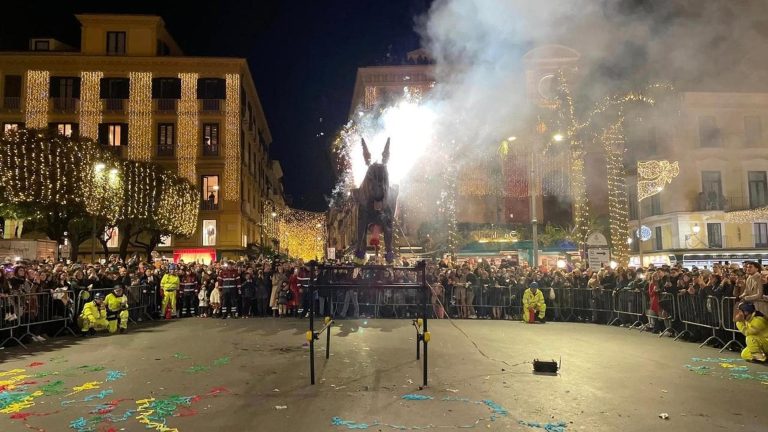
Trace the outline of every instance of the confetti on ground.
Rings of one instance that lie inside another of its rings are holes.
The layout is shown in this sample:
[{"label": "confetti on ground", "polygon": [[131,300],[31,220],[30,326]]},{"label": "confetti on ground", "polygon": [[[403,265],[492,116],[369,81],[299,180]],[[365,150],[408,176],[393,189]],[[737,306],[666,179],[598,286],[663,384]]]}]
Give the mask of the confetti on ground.
[{"label": "confetti on ground", "polygon": [[711,367],[707,366],[699,366],[685,365],[685,366],[688,370],[696,373],[700,375],[709,375],[711,370]]},{"label": "confetti on ground", "polygon": [[111,389],[106,389],[96,394],[87,396],[83,399],[83,402],[89,402],[97,399],[102,400],[106,398],[108,396],[113,394],[113,390]]},{"label": "confetti on ground", "polygon": [[106,381],[108,382],[112,382],[120,379],[124,377],[126,373],[119,371],[108,371]]},{"label": "confetti on ground", "polygon": [[33,362],[26,367],[29,367],[31,368],[36,367],[42,366],[46,363],[42,362]]},{"label": "confetti on ground", "polygon": [[738,358],[703,358],[693,357],[691,360],[695,362],[705,362],[726,363],[742,362],[745,360]]},{"label": "confetti on ground", "polygon": [[542,424],[537,422],[529,422],[521,420],[519,423],[520,424],[527,427],[543,429],[548,432],[564,432],[567,426],[565,422],[562,421],[553,423],[546,423]]},{"label": "confetti on ground", "polygon": [[720,366],[723,368],[735,368],[736,366],[732,363],[720,363]]},{"label": "confetti on ground", "polygon": [[104,366],[94,365],[95,366],[89,365],[84,365],[77,368],[90,372],[97,372],[102,371],[106,369]]},{"label": "confetti on ground", "polygon": [[24,397],[9,404],[1,409],[0,408],[0,413],[6,414],[10,414],[17,413],[23,410],[31,407],[35,405],[34,399],[39,397],[43,395],[43,392],[38,390],[30,394],[24,394]]},{"label": "confetti on ground", "polygon": [[7,376],[18,375],[23,373],[26,371],[23,369],[12,369],[14,370],[4,371],[0,371],[0,377]]},{"label": "confetti on ground", "polygon": [[45,372],[38,372],[31,376],[34,378],[41,378],[53,375],[59,375],[60,373],[56,371],[47,371]]},{"label": "confetti on ground", "polygon": [[46,416],[59,413],[59,411],[53,411],[55,412],[43,413],[34,413],[30,412],[26,413],[15,413],[9,416],[10,419],[15,420],[20,420],[25,421],[30,417],[39,417]]},{"label": "confetti on ground", "polygon": [[52,357],[48,360],[51,362],[54,363],[64,363],[69,361],[63,357],[56,356],[58,357]]},{"label": "confetti on ground", "polygon": [[190,367],[184,372],[191,373],[195,373],[202,372],[210,370],[211,369],[207,366],[203,365],[194,365]]},{"label": "confetti on ground", "polygon": [[226,365],[230,363],[230,358],[228,357],[222,357],[217,359],[213,361],[214,366],[221,366]]},{"label": "confetti on ground", "polygon": [[89,390],[99,389],[102,382],[98,381],[94,381],[90,382],[87,382],[80,386],[77,386],[73,387],[73,392],[70,393],[65,396],[68,396],[79,393],[84,391]]},{"label": "confetti on ground", "polygon": [[58,380],[42,386],[38,389],[40,390],[47,396],[62,394],[64,393],[64,381]]},{"label": "confetti on ground", "polygon": [[191,357],[183,353],[178,352],[174,354],[174,357],[177,359],[190,359]]},{"label": "confetti on ground", "polygon": [[406,400],[432,400],[435,399],[431,396],[415,394],[406,394],[401,397],[401,399]]}]

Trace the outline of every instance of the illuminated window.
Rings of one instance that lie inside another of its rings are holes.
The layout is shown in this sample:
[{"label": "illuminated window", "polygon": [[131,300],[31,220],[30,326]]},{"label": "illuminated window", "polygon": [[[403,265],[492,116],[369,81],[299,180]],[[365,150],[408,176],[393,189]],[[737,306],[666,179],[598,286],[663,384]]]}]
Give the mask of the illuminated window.
[{"label": "illuminated window", "polygon": [[247,247],[248,243],[248,237],[247,235],[243,235],[242,246],[243,247]]},{"label": "illuminated window", "polygon": [[207,123],[203,125],[203,154],[206,156],[218,156],[219,152],[219,125],[216,123]]},{"label": "illuminated window", "polygon": [[106,50],[108,55],[124,55],[126,52],[126,32],[107,32],[107,45]]},{"label": "illuminated window", "polygon": [[119,247],[119,231],[117,227],[111,227],[113,228],[106,227],[104,233],[104,239],[107,243],[107,247],[111,248],[115,248]]},{"label": "illuminated window", "polygon": [[106,123],[99,125],[99,141],[102,145],[110,147],[117,147],[127,145],[128,139],[128,124],[124,123]]},{"label": "illuminated window", "polygon": [[20,123],[4,123],[3,126],[3,132],[6,133],[13,131],[17,131],[24,126]]},{"label": "illuminated window", "polygon": [[203,246],[215,246],[216,244],[217,229],[216,228],[216,220],[203,220],[202,231],[202,240]]},{"label": "illuminated window", "polygon": [[55,123],[51,125],[51,130],[60,135],[67,137],[77,136],[77,124],[69,123]]},{"label": "illuminated window", "polygon": [[210,176],[202,176],[201,187],[201,191],[202,195],[201,200],[203,210],[218,210],[219,191],[220,192],[219,176],[212,175]]}]

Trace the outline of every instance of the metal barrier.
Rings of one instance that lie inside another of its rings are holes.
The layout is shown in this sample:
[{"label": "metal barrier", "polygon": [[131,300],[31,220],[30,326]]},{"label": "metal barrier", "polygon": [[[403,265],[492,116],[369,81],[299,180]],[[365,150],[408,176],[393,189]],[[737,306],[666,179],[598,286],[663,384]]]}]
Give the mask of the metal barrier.
[{"label": "metal barrier", "polygon": [[26,349],[26,347],[19,338],[14,335],[14,331],[20,327],[22,312],[20,308],[20,302],[17,295],[0,295],[0,325],[0,336],[3,332],[8,331],[8,336],[0,342],[0,348],[10,341],[14,341]]},{"label": "metal barrier", "polygon": [[571,288],[572,298],[572,310],[581,317],[586,313],[591,316],[591,321],[597,323],[601,322],[608,323],[612,322],[613,310],[613,300],[612,291],[599,288],[592,289],[590,288]]},{"label": "metal barrier", "polygon": [[644,329],[644,324],[641,319],[644,315],[647,308],[647,300],[644,292],[636,290],[621,289],[613,292],[613,312],[617,315],[608,325],[612,325],[617,322],[621,322],[621,315],[628,315],[634,319],[633,323],[629,325],[629,329]]},{"label": "metal barrier", "polygon": [[668,333],[675,334],[676,332],[670,323],[677,320],[677,305],[676,296],[671,293],[663,292],[659,294],[659,305],[662,311],[662,314],[666,314],[666,319],[663,315],[656,319],[662,319],[665,323],[665,329],[658,335],[659,339]]},{"label": "metal barrier", "polygon": [[685,293],[677,295],[679,319],[685,324],[685,329],[676,336],[675,341],[687,333],[693,335],[687,327],[690,325],[711,329],[712,333],[699,347],[707,345],[709,341],[714,340],[720,342],[723,346],[725,344],[716,334],[716,330],[721,329],[720,304],[717,298],[713,296],[692,295]]},{"label": "metal barrier", "polygon": [[50,291],[18,294],[20,314],[20,327],[25,327],[26,331],[19,339],[23,340],[27,336],[38,336],[31,330],[34,325],[40,334],[41,326],[56,323],[60,323],[61,327],[55,332],[54,337],[58,336],[62,331],[69,331],[74,337],[75,333],[72,330],[69,325],[74,319],[73,301],[71,300],[74,294],[71,290],[64,290],[60,291]]},{"label": "metal barrier", "polygon": [[721,299],[720,308],[721,321],[722,329],[730,333],[731,333],[731,340],[724,345],[720,351],[721,353],[728,348],[731,344],[735,344],[739,346],[742,351],[745,347],[740,341],[736,340],[736,334],[740,334],[740,332],[736,326],[732,316],[737,304],[737,298],[733,297],[725,297]]}]

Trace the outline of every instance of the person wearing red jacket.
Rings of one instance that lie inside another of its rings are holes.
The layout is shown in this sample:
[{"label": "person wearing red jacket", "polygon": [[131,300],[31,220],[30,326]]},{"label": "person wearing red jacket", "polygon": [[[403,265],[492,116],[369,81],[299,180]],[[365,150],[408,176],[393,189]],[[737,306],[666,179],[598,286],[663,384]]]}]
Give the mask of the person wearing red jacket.
[{"label": "person wearing red jacket", "polygon": [[238,317],[237,307],[238,297],[238,292],[240,288],[240,273],[233,261],[228,261],[222,265],[221,269],[218,274],[216,285],[221,288],[221,295],[222,301],[221,316],[224,320],[229,316]]}]

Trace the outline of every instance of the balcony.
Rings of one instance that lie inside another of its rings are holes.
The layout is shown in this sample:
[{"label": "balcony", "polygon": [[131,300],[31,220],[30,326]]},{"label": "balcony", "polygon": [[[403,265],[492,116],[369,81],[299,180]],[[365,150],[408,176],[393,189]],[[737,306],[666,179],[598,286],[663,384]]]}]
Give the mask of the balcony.
[{"label": "balcony", "polygon": [[155,112],[160,113],[175,113],[177,109],[177,99],[155,99]]},{"label": "balcony", "polygon": [[210,211],[217,210],[219,209],[218,202],[213,201],[209,200],[205,199],[207,200],[201,200],[201,210],[206,211]]},{"label": "balcony", "polygon": [[736,195],[725,196],[716,194],[706,196],[702,193],[699,193],[696,211],[737,211],[754,209],[768,206],[768,198],[757,196],[753,197]]},{"label": "balcony", "polygon": [[126,99],[103,99],[103,107],[105,112],[121,113],[125,112]]},{"label": "balcony", "polygon": [[63,97],[58,98],[52,98],[52,105],[53,111],[60,113],[76,113],[79,109],[79,99],[73,98]]},{"label": "balcony", "polygon": [[211,113],[220,113],[222,110],[222,99],[200,99],[200,108],[202,112]]},{"label": "balcony", "polygon": [[175,146],[172,144],[168,145],[158,145],[157,148],[157,156],[160,157],[172,157],[174,156]]},{"label": "balcony", "polygon": [[203,155],[206,156],[218,156],[219,154],[219,146],[216,144],[203,144]]},{"label": "balcony", "polygon": [[4,97],[3,102],[3,107],[2,107],[4,111],[19,111],[21,106],[21,97]]}]

